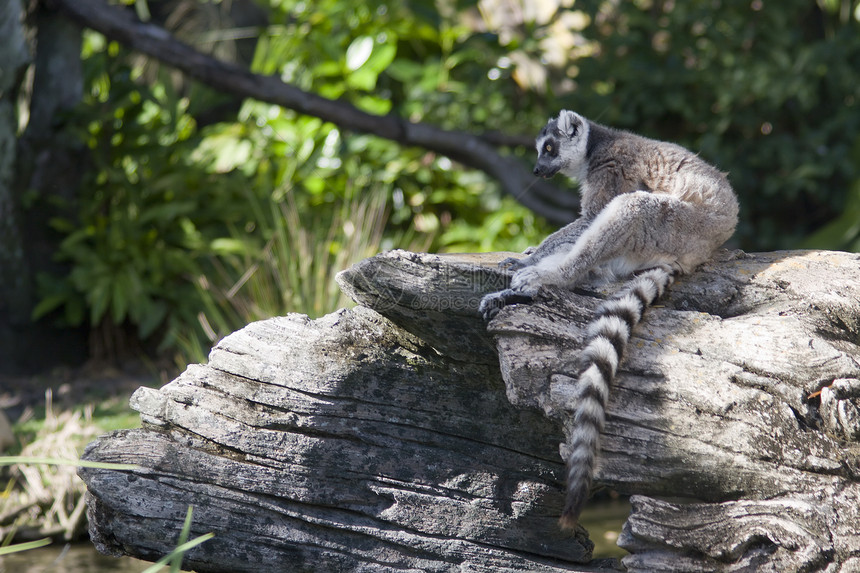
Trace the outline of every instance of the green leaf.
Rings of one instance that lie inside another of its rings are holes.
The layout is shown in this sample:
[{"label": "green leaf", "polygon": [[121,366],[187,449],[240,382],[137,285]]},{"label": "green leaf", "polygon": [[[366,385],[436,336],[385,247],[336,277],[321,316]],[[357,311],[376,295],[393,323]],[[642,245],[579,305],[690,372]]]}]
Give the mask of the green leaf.
[{"label": "green leaf", "polygon": [[60,233],[67,234],[71,233],[77,230],[77,225],[73,222],[65,218],[59,217],[54,217],[48,220],[48,224],[52,229]]},{"label": "green leaf", "polygon": [[390,100],[371,95],[367,95],[359,98],[355,101],[355,105],[360,109],[372,114],[379,115],[384,115],[389,113],[392,108],[392,104]]},{"label": "green leaf", "polygon": [[31,314],[32,320],[37,320],[52,312],[66,303],[68,299],[68,296],[64,294],[57,294],[45,297],[36,305]]},{"label": "green leaf", "polygon": [[159,571],[169,563],[173,559],[178,556],[182,555],[191,549],[215,537],[215,534],[210,532],[193,539],[183,544],[178,546],[170,553],[143,571],[142,573],[155,573]]},{"label": "green leaf", "polygon": [[386,73],[395,79],[406,84],[414,82],[420,79],[424,74],[424,66],[418,62],[408,59],[402,58],[398,58],[387,67]]},{"label": "green leaf", "polygon": [[192,213],[200,207],[192,201],[174,201],[164,204],[148,207],[141,215],[139,219],[140,224],[155,222],[162,224],[176,219],[183,215]]},{"label": "green leaf", "polygon": [[244,254],[249,250],[244,241],[234,238],[219,238],[214,240],[209,244],[212,251],[220,255],[237,254]]},{"label": "green leaf", "polygon": [[350,88],[365,91],[370,91],[374,89],[378,77],[378,73],[369,67],[362,67],[362,68],[352,73],[347,76],[347,84]]},{"label": "green leaf", "polygon": [[346,86],[343,82],[338,82],[334,83],[326,84],[319,87],[319,95],[329,99],[336,99],[340,97],[344,94]]},{"label": "green leaf", "polygon": [[111,284],[111,297],[110,306],[113,323],[118,325],[122,323],[125,318],[128,311],[130,300],[134,293],[130,293],[129,282],[125,275],[121,275]]},{"label": "green leaf", "polygon": [[167,304],[162,300],[156,300],[147,305],[141,316],[137,318],[139,336],[143,339],[148,339],[162,323],[167,315],[168,309]]},{"label": "green leaf", "polygon": [[396,56],[397,50],[396,45],[391,43],[387,43],[380,46],[374,50],[371,56],[363,67],[372,69],[378,74],[385,70],[392,62]]},{"label": "green leaf", "polygon": [[87,298],[90,304],[90,317],[91,325],[95,325],[99,323],[106,313],[109,307],[110,301],[110,283],[102,281],[92,286]]},{"label": "green leaf", "polygon": [[325,190],[326,186],[326,181],[322,177],[316,176],[311,176],[305,179],[303,183],[305,187],[309,191],[314,194],[320,194]]},{"label": "green leaf", "polygon": [[[193,511],[193,506],[189,505],[187,511],[185,519],[178,540],[178,546],[184,545],[188,540],[192,521]],[[170,563],[172,573],[180,573],[182,562],[185,554],[179,554],[172,559]]]},{"label": "green leaf", "polygon": [[319,64],[313,68],[313,75],[318,78],[329,77],[340,77],[343,72],[342,66],[334,61],[329,60]]},{"label": "green leaf", "polygon": [[65,319],[66,323],[72,326],[79,326],[84,322],[86,313],[84,302],[80,297],[74,297],[76,298],[69,299],[65,307]]},{"label": "green leaf", "polygon": [[368,60],[373,52],[374,42],[373,38],[369,36],[360,36],[352,41],[346,52],[346,66],[351,71],[355,71],[362,67]]}]

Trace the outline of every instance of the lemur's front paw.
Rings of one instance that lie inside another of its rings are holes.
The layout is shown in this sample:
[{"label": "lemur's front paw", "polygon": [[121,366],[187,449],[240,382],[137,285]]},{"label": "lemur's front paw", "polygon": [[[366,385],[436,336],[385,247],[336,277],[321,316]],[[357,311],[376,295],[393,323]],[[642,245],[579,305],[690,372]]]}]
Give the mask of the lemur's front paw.
[{"label": "lemur's front paw", "polygon": [[516,271],[511,282],[511,288],[519,292],[534,293],[543,285],[554,284],[558,284],[558,278],[554,273],[540,269],[536,266],[529,266]]},{"label": "lemur's front paw", "polygon": [[483,318],[488,321],[495,317],[501,309],[510,304],[531,303],[534,297],[530,294],[519,292],[512,289],[507,289],[502,291],[488,294],[483,297],[479,306],[479,311]]},{"label": "lemur's front paw", "polygon": [[509,257],[498,263],[498,267],[501,269],[506,269],[515,271],[525,267],[528,264],[525,262],[525,258]]}]

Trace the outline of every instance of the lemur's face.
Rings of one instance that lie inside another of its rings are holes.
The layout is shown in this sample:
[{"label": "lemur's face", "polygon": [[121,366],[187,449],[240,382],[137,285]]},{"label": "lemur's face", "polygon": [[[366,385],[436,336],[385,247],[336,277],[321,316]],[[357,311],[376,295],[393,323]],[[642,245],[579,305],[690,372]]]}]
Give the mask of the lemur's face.
[{"label": "lemur's face", "polygon": [[556,128],[557,120],[553,119],[548,122],[541,131],[536,141],[536,146],[538,157],[533,173],[538,176],[545,178],[549,178],[555,175],[560,169],[561,165],[559,159],[559,139]]},{"label": "lemur's face", "polygon": [[563,110],[557,119],[551,119],[540,132],[536,140],[536,146],[538,157],[533,173],[539,177],[550,178],[560,171],[568,175],[575,175],[585,156],[585,148],[587,140],[587,125],[584,118],[571,111]]}]

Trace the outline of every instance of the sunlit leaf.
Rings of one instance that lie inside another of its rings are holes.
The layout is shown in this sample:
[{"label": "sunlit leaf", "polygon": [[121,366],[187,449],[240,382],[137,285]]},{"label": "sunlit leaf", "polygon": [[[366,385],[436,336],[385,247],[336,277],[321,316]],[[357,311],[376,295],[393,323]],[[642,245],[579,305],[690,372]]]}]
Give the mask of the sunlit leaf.
[{"label": "sunlit leaf", "polygon": [[355,71],[362,67],[368,60],[373,52],[374,42],[373,38],[368,36],[360,36],[354,40],[349,46],[346,52],[346,66],[351,71]]},{"label": "sunlit leaf", "polygon": [[221,254],[240,254],[246,252],[248,249],[246,243],[240,240],[232,238],[219,238],[214,240],[210,244],[210,248],[215,252]]},{"label": "sunlit leaf", "polygon": [[393,61],[397,52],[396,44],[388,43],[374,49],[371,56],[364,66],[372,69],[378,74],[387,68]]},{"label": "sunlit leaf", "polygon": [[363,67],[347,76],[347,85],[354,89],[370,91],[375,87],[378,75],[376,71],[369,67]]},{"label": "sunlit leaf", "polygon": [[390,112],[392,107],[392,101],[378,97],[369,94],[358,99],[355,103],[358,108],[370,113],[377,115],[384,115]]}]

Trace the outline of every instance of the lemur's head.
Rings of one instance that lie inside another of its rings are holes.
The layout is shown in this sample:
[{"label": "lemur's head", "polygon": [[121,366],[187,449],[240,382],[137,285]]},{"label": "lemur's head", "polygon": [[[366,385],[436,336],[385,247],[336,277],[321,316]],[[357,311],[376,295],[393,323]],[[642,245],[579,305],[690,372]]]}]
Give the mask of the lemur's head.
[{"label": "lemur's head", "polygon": [[569,176],[575,177],[579,174],[581,166],[585,160],[589,128],[587,120],[578,114],[568,110],[562,110],[557,118],[551,119],[543,128],[537,138],[536,145],[538,156],[533,173],[539,177],[549,178],[559,172]]}]

